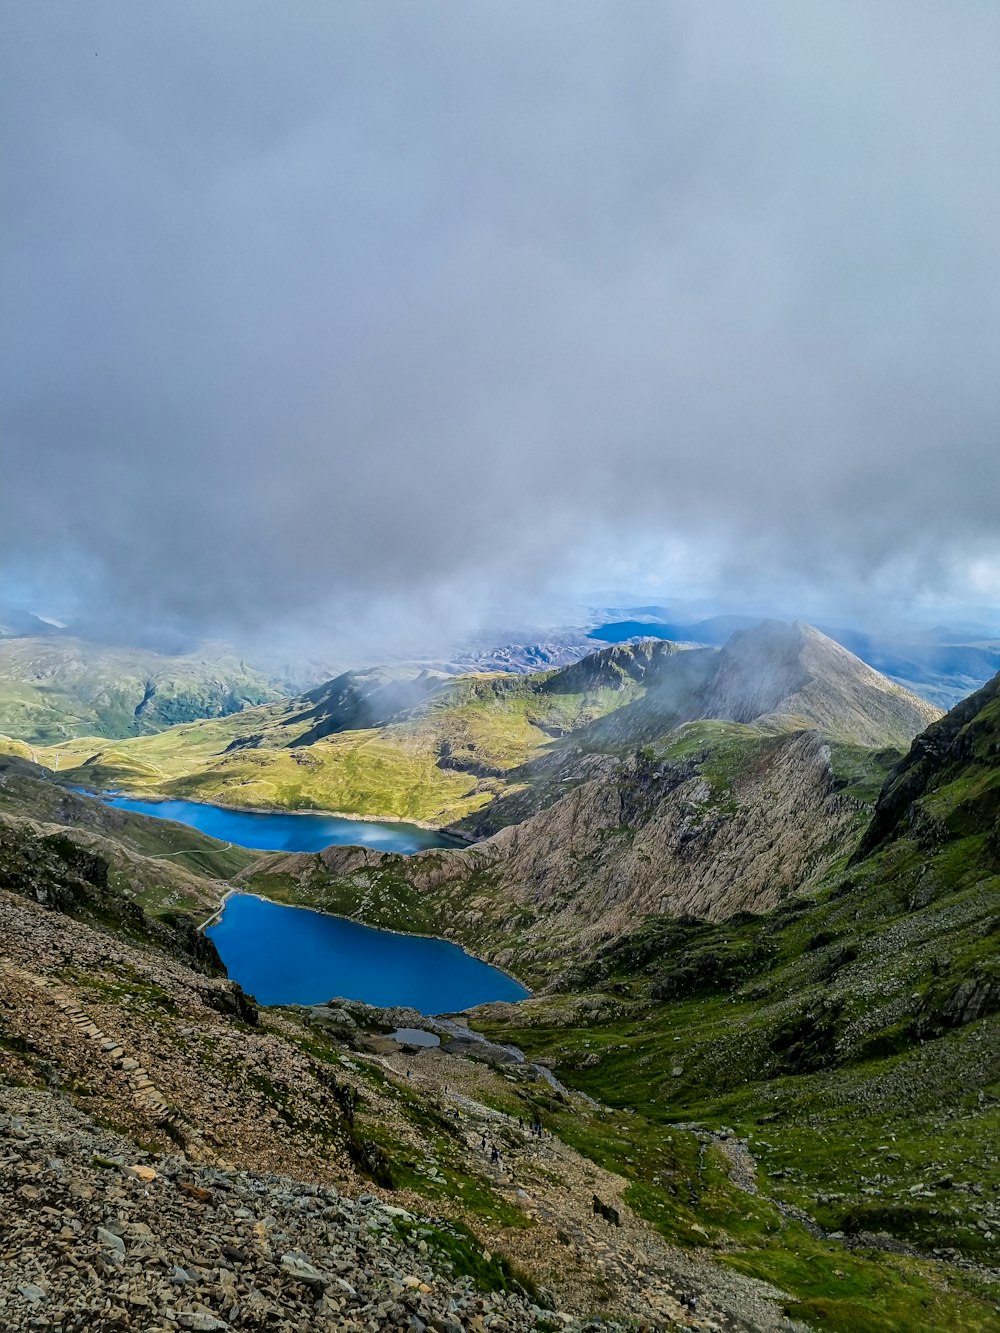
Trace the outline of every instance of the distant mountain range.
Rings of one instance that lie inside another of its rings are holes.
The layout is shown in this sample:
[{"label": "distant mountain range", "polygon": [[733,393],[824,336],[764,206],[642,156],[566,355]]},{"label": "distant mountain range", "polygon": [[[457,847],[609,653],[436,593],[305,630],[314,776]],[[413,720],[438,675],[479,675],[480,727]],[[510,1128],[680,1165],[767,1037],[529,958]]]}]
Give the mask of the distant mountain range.
[{"label": "distant mountain range", "polygon": [[452,676],[407,666],[348,672],[300,696],[147,735],[102,744],[90,738],[66,742],[41,759],[82,784],[196,798],[250,807],[314,809],[451,824],[477,836],[522,818],[551,787],[553,770],[578,772],[574,754],[621,754],[662,742],[686,724],[704,720],[751,725],[756,734],[785,734],[811,728],[837,744],[900,749],[940,711],[883,676],[808,625],[766,622],[751,630],[737,630],[724,647],[687,648],[661,639],[606,647],[569,666],[528,675],[505,673]]}]

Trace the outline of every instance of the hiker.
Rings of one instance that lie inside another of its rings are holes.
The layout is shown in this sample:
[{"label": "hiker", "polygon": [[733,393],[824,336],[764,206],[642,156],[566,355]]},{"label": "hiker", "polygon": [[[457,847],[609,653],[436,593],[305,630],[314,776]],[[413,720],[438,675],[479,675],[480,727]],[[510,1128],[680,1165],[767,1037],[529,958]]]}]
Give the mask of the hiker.
[{"label": "hiker", "polygon": [[482,1135],[481,1149],[485,1152],[487,1147],[487,1137],[484,1132]]},{"label": "hiker", "polygon": [[498,1164],[500,1160],[500,1153],[498,1148],[494,1144],[491,1154],[491,1164]]}]

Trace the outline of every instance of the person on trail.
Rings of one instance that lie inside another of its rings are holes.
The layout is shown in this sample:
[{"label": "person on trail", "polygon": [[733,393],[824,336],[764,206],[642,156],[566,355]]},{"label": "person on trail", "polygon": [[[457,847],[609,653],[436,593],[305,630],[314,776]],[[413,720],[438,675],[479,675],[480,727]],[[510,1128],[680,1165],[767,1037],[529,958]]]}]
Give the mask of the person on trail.
[{"label": "person on trail", "polygon": [[485,1152],[487,1147],[487,1136],[483,1132],[482,1137],[481,1149]]},{"label": "person on trail", "polygon": [[494,1144],[491,1154],[491,1164],[499,1164],[500,1158],[500,1153],[498,1148]]}]

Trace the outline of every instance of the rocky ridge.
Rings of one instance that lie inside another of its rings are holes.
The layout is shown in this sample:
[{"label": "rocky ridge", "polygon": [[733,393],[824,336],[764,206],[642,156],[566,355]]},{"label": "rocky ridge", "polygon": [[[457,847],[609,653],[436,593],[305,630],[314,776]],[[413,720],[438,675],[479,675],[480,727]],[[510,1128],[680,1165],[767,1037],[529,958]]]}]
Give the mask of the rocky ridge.
[{"label": "rocky ridge", "polygon": [[[846,848],[864,814],[859,800],[841,791],[827,743],[817,732],[737,737],[731,772],[707,774],[697,760],[661,760],[641,754],[592,761],[595,776],[575,783],[553,804],[465,850],[435,851],[404,858],[356,848],[332,847],[315,856],[298,854],[269,858],[266,875],[289,880],[303,901],[324,902],[325,884],[338,886],[337,910],[353,914],[361,903],[386,892],[386,880],[396,876],[407,884],[438,928],[494,961],[538,980],[558,969],[560,959],[585,955],[650,913],[692,914],[718,921],[739,912],[767,912],[792,889],[807,889]],[[244,873],[251,884],[261,863]]]}]

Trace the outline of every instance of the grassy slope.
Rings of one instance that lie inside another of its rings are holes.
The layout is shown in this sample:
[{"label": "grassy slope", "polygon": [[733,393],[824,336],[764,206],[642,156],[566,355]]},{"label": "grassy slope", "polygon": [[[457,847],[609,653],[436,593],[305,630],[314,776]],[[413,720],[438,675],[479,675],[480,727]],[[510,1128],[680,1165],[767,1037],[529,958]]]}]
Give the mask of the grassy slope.
[{"label": "grassy slope", "polygon": [[[586,723],[631,697],[629,689],[583,689],[574,693],[544,691],[552,672],[535,677],[478,677],[449,684],[405,720],[374,728],[336,733],[300,749],[294,744],[309,727],[292,705],[274,705],[230,717],[173,728],[159,735],[109,743],[91,738],[73,741],[39,753],[41,759],[81,784],[187,797],[241,806],[331,810],[360,815],[391,816],[445,824],[486,804],[504,786],[504,777],[553,745],[553,735]],[[251,736],[260,742],[225,753],[229,744]]]},{"label": "grassy slope", "polygon": [[[996,753],[1000,701],[995,701],[956,743],[960,759],[940,769],[890,840],[862,861],[841,867],[812,899],[789,899],[777,913],[716,926],[652,919],[579,969],[573,984],[604,999],[538,998],[519,1009],[487,1012],[487,1031],[553,1062],[563,1080],[629,1112],[635,1203],[672,1227],[678,1172],[657,1169],[657,1156],[675,1124],[693,1121],[745,1135],[759,1164],[761,1189],[784,1208],[802,1208],[826,1230],[860,1238],[861,1248],[846,1254],[840,1244],[815,1238],[763,1201],[748,1204],[743,1221],[715,1219],[743,1243],[727,1261],[800,1294],[796,1312],[819,1328],[853,1329],[997,1328],[1000,1288],[981,1264],[995,1265],[1000,1251],[1000,1024],[1000,952],[997,911],[1000,865],[994,830],[998,800]],[[924,1253],[973,1262],[945,1293],[944,1272],[914,1255],[864,1255],[864,1238],[881,1231]],[[949,1304],[962,1285],[979,1298],[958,1312]],[[593,1145],[598,1154],[615,1151],[609,1137]],[[980,1009],[960,1011],[970,995],[979,996]]]},{"label": "grassy slope", "polygon": [[223,715],[279,697],[280,691],[263,675],[226,650],[207,651],[172,657],[146,651],[103,647],[61,636],[0,640],[0,731],[38,745],[51,745],[68,738],[89,735],[123,737],[154,732],[186,720]]},{"label": "grassy slope", "polygon": [[21,762],[0,756],[0,822],[3,838],[15,840],[39,831],[66,836],[76,845],[107,862],[109,882],[154,915],[183,910],[202,916],[214,907],[225,890],[225,883],[261,858],[258,853],[222,843],[186,826],[106,807],[99,801],[73,793],[21,770]]}]

